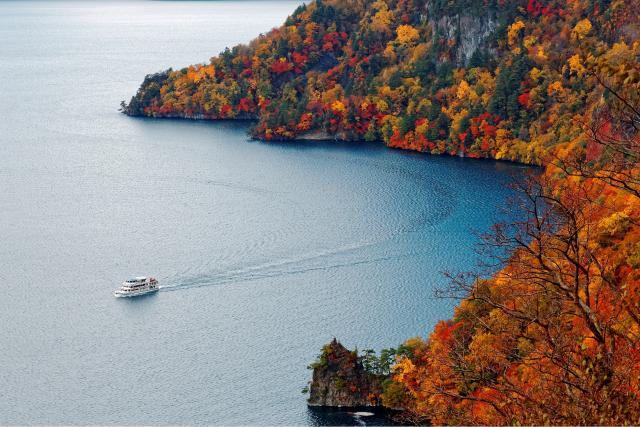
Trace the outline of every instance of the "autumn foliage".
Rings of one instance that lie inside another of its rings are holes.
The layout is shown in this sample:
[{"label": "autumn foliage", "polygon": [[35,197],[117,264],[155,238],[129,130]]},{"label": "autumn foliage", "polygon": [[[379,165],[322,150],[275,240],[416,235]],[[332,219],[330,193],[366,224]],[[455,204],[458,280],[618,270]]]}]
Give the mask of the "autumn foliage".
[{"label": "autumn foliage", "polygon": [[[248,44],[228,49],[206,63],[147,76],[137,94],[122,108],[130,115],[208,119],[256,119],[253,136],[266,140],[291,140],[315,133],[344,140],[383,141],[387,146],[430,153],[501,159],[545,166],[541,175],[519,184],[520,195],[512,209],[522,213],[523,221],[499,225],[483,239],[482,268],[469,274],[450,274],[451,286],[443,293],[462,299],[453,319],[439,323],[427,339],[413,339],[406,342],[383,398],[391,407],[405,406],[407,420],[440,424],[640,424],[640,51],[639,0],[454,0],[317,0],[299,7],[282,25]],[[476,34],[470,50],[469,34]]]},{"label": "autumn foliage", "polygon": [[[441,291],[442,295],[462,298],[452,320],[440,322],[427,340],[413,339],[404,344],[412,349],[395,363],[394,382],[403,389],[409,420],[448,424],[469,424],[636,425],[640,423],[640,222],[640,53],[637,42],[631,45],[619,40],[611,45],[592,35],[592,22],[583,18],[572,29],[572,37],[578,45],[574,59],[569,62],[570,74],[578,81],[595,81],[591,101],[574,119],[575,131],[558,134],[567,140],[544,151],[545,173],[517,184],[520,195],[512,208],[525,216],[521,221],[496,225],[493,232],[483,237],[479,270],[469,273],[449,275],[451,286]],[[564,85],[559,82],[548,87],[548,93],[564,92]],[[518,96],[518,102],[530,107],[530,97]]]},{"label": "autumn foliage", "polygon": [[526,213],[525,219],[517,224],[498,224],[494,233],[485,237],[483,261],[503,268],[490,279],[473,274],[451,276],[451,287],[442,292],[463,297],[453,319],[439,323],[428,340],[414,342],[415,352],[396,363],[395,379],[411,394],[410,412],[439,424],[603,424],[637,424],[640,420],[640,284],[639,263],[640,227],[631,219],[640,217],[640,200],[595,179],[563,181],[562,185],[547,176],[522,187],[521,209]]}]

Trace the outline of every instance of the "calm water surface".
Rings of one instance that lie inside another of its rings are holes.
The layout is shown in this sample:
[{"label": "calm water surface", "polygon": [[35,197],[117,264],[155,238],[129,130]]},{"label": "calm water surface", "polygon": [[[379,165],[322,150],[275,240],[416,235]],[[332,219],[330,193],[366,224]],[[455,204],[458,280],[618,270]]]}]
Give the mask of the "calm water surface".
[{"label": "calm water surface", "polygon": [[[0,2],[0,236],[0,391],[0,424],[315,424],[363,422],[344,414],[318,414],[308,411],[301,391],[311,374],[306,368],[324,343],[336,335],[348,346],[381,348],[398,344],[408,337],[427,334],[437,320],[451,316],[453,303],[432,298],[434,286],[444,283],[440,271],[471,266],[473,242],[469,229],[487,230],[508,193],[501,186],[517,168],[491,162],[431,157],[386,149],[378,145],[317,143],[269,144],[246,141],[247,124],[131,119],[116,112],[120,100],[130,98],[146,73],[203,61],[226,46],[244,41],[282,22],[297,4],[291,1],[141,2]],[[133,300],[115,300],[111,293],[120,281],[135,273],[156,275],[164,287],[158,294]]]}]

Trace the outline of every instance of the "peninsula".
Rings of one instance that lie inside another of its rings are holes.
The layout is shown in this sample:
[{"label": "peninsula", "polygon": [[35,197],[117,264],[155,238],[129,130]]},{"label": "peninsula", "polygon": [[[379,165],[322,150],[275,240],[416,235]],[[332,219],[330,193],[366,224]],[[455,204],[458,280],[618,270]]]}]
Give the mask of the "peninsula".
[{"label": "peninsula", "polygon": [[336,342],[327,345],[314,368],[310,405],[361,406],[382,404],[402,408],[411,419],[443,424],[560,424],[565,425],[640,424],[640,29],[638,0],[316,0],[298,7],[281,26],[247,44],[227,49],[207,63],[147,75],[135,96],[121,107],[127,115],[211,120],[226,119],[254,119],[253,137],[267,141],[324,138],[353,141],[380,141],[388,146],[427,153],[500,159],[543,166],[543,173],[517,182],[520,197],[513,207],[523,220],[498,225],[481,239],[482,269],[450,275],[444,296],[461,299],[452,319],[441,321],[427,336],[408,340],[390,361],[389,370],[379,377],[361,370],[363,361]]}]

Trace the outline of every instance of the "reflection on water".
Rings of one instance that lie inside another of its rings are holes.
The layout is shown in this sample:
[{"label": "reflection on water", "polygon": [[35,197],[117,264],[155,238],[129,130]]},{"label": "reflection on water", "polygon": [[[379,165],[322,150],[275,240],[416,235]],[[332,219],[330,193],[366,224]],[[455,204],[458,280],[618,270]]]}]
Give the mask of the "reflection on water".
[{"label": "reflection on water", "polygon": [[320,426],[334,426],[338,425],[351,426],[373,426],[396,425],[403,425],[395,420],[393,411],[386,411],[372,408],[354,409],[330,408],[308,407],[308,424]]}]

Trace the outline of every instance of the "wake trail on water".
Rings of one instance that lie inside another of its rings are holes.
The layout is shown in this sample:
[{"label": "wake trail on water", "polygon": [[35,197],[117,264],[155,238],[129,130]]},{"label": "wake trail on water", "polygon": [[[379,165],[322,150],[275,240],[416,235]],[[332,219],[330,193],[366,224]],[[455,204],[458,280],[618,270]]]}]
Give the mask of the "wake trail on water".
[{"label": "wake trail on water", "polygon": [[364,254],[356,255],[363,250],[377,246],[380,242],[348,246],[337,249],[306,254],[301,256],[281,259],[243,267],[193,276],[185,280],[178,280],[175,274],[171,276],[173,280],[167,278],[168,283],[158,288],[163,291],[174,291],[184,289],[254,281],[262,279],[301,274],[314,271],[331,270],[406,258],[416,254],[384,254],[374,257]]},{"label": "wake trail on water", "polygon": [[418,216],[409,224],[401,226],[384,236],[380,236],[374,241],[367,241],[332,249],[314,252],[236,268],[232,266],[228,269],[211,271],[212,260],[202,260],[200,265],[188,267],[163,279],[166,284],[159,286],[161,290],[166,291],[253,281],[262,279],[307,273],[313,271],[330,270],[405,258],[417,255],[417,253],[385,254],[373,254],[367,251],[404,235],[414,233],[424,228],[434,228],[451,215],[455,208],[455,198],[448,186],[428,176],[391,165],[368,161],[371,166],[391,174],[401,175],[410,180],[415,181],[431,189],[437,188],[439,193],[447,195],[438,206],[438,210],[418,209]]}]

